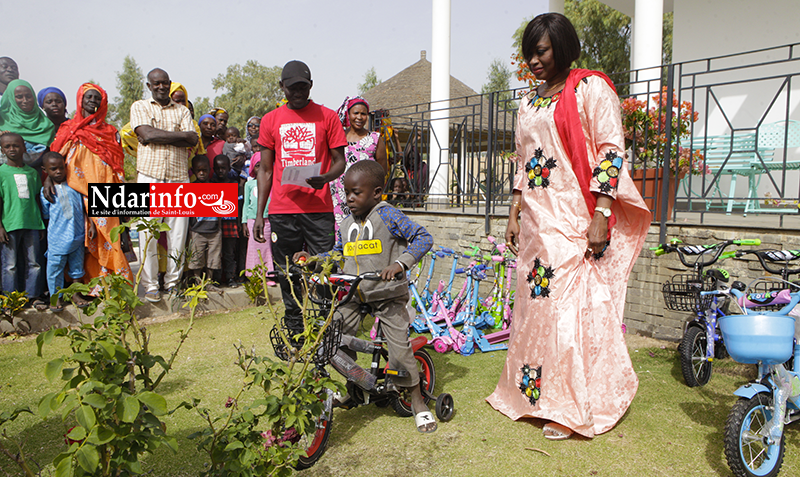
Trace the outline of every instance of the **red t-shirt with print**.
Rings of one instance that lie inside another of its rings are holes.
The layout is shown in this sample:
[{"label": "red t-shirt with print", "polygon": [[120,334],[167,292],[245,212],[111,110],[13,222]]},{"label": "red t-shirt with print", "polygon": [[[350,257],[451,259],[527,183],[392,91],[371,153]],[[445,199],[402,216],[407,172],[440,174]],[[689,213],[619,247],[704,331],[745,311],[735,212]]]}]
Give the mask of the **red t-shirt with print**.
[{"label": "red t-shirt with print", "polygon": [[269,214],[311,213],[332,212],[333,206],[330,191],[327,183],[321,190],[282,183],[284,169],[289,166],[306,166],[321,162],[320,174],[324,174],[331,168],[331,158],[330,149],[346,146],[347,142],[343,127],[336,113],[330,109],[310,101],[307,106],[298,110],[289,109],[285,104],[262,117],[258,144],[275,152]]}]

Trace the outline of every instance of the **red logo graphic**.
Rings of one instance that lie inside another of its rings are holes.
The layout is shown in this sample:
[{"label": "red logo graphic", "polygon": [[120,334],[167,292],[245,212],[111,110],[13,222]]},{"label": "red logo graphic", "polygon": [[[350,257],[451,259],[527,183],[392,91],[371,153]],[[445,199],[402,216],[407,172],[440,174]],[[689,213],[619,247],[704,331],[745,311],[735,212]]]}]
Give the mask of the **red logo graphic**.
[{"label": "red logo graphic", "polygon": [[150,201],[150,217],[238,217],[238,185],[234,183],[202,183],[155,183],[150,185],[149,195]]}]

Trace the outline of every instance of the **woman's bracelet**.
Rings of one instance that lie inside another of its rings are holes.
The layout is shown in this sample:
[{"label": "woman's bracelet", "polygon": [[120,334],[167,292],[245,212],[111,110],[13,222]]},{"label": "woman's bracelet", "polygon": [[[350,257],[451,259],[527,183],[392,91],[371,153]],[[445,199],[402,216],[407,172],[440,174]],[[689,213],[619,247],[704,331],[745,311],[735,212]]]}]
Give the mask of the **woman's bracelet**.
[{"label": "woman's bracelet", "polygon": [[511,207],[517,207],[515,208],[520,209],[520,203],[518,200],[517,202],[513,202],[511,205]]}]

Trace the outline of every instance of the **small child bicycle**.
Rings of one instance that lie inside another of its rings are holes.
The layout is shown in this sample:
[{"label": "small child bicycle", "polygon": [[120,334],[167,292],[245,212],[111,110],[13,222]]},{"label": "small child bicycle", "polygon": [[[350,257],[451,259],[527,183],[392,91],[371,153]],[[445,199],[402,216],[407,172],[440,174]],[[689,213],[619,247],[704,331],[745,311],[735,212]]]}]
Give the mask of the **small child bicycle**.
[{"label": "small child bicycle", "polygon": [[[800,273],[800,269],[789,269],[789,262],[800,258],[800,251],[739,251],[736,255],[755,254],[764,269],[771,273],[780,274],[782,279],[767,277],[760,279],[748,289],[758,291],[747,294],[735,289],[728,291],[735,296],[744,314],[720,317],[719,325],[730,356],[737,362],[758,365],[758,375],[756,380],[737,389],[734,393],[739,399],[729,413],[724,430],[724,448],[728,464],[736,477],[776,477],[780,470],[785,450],[784,426],[800,420],[800,360],[796,359],[800,351],[794,317],[789,315],[800,301],[800,287],[786,280],[790,275]],[[755,308],[781,307],[774,311],[756,311]],[[795,358],[789,370],[785,364],[791,357]],[[724,290],[704,293],[712,294],[729,293]]]},{"label": "small child bicycle", "polygon": [[[314,359],[319,376],[329,376],[325,366],[329,364],[347,379],[350,398],[344,410],[373,403],[380,408],[389,405],[402,417],[413,416],[410,400],[403,396],[392,383],[391,376],[402,376],[408,371],[388,369],[388,363],[388,351],[381,330],[381,323],[377,321],[374,340],[365,340],[341,333],[341,320],[334,316],[334,321],[328,328]],[[454,415],[454,400],[447,392],[434,397],[433,392],[436,378],[434,365],[428,352],[422,348],[428,341],[422,336],[410,340],[418,368],[421,392],[426,402],[436,401],[435,412],[440,421],[449,421]],[[322,285],[331,288],[335,298],[339,291],[348,290],[340,300],[326,298],[314,292],[315,286],[306,287],[309,299],[317,308],[317,316],[328,317],[332,308],[346,304],[352,299],[361,280],[380,280],[380,273],[368,272],[359,275],[331,274]],[[306,455],[299,458],[296,469],[303,469],[313,466],[321,457],[326,449],[333,417],[334,395],[327,389],[320,399],[324,402],[323,411],[316,424],[316,431],[306,441]],[[277,357],[283,360],[290,360],[290,352],[284,342],[276,325],[270,333],[270,340]],[[339,348],[345,346],[354,352],[372,355],[370,369],[362,368]],[[306,277],[302,269],[296,266],[289,266],[289,275],[293,277]],[[284,272],[275,270],[267,275],[273,279],[280,279]],[[371,310],[364,309],[364,314],[371,314]]]},{"label": "small child bicycle", "polygon": [[665,301],[666,308],[676,311],[695,312],[695,316],[687,321],[679,348],[682,373],[688,387],[704,386],[709,380],[712,373],[712,363],[715,357],[723,358],[726,350],[717,325],[718,318],[725,315],[727,307],[727,297],[700,293],[706,291],[717,290],[730,280],[728,272],[722,269],[708,269],[721,258],[733,257],[734,252],[724,252],[726,247],[733,245],[760,245],[760,239],[752,240],[731,240],[709,245],[677,245],[681,241],[674,240],[669,244],[663,244],[651,249],[658,256],[677,251],[681,264],[693,270],[692,274],[677,274],[663,284],[662,291]]}]

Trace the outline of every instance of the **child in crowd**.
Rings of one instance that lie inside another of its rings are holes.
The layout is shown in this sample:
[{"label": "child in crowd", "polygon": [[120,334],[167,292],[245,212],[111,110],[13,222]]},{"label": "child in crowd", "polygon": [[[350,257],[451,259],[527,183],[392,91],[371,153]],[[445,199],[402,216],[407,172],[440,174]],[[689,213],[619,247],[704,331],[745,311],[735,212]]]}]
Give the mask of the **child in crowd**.
[{"label": "child in crowd", "polygon": [[[219,217],[190,217],[189,224],[189,235],[191,254],[188,266],[190,276],[195,280],[204,275],[211,277],[221,269],[222,245],[222,233]],[[208,157],[204,155],[197,155],[192,160],[192,166],[196,179],[195,183],[208,183],[210,176],[210,163]],[[208,285],[207,290],[220,293],[220,289],[213,285]]]},{"label": "child in crowd", "polygon": [[[242,210],[242,223],[244,236],[248,238],[246,258],[245,265],[246,275],[251,276],[250,270],[261,264],[266,265],[270,271],[274,270],[273,265],[271,247],[272,243],[270,239],[264,243],[256,242],[251,231],[255,222],[256,211],[258,202],[258,189],[256,180],[250,180],[245,184],[244,191],[244,202]],[[260,164],[260,154],[254,154],[253,161],[249,173],[251,177],[255,177]],[[264,232],[265,236],[271,236],[268,220],[265,220]],[[268,217],[267,208],[265,208],[264,219]],[[277,284],[271,281],[267,285],[272,286]]]},{"label": "child in crowd", "polygon": [[[343,333],[355,335],[363,319],[359,304],[370,304],[375,315],[380,317],[384,334],[388,344],[389,368],[408,371],[408,376],[393,378],[394,384],[410,391],[412,406],[418,431],[427,433],[435,431],[437,426],[432,414],[427,408],[419,387],[419,377],[415,360],[408,336],[408,316],[406,305],[409,299],[408,283],[404,273],[422,258],[430,249],[433,243],[431,235],[421,226],[413,222],[400,211],[381,200],[385,173],[383,167],[375,161],[359,161],[352,165],[345,175],[344,184],[347,202],[352,214],[344,219],[334,251],[342,252],[344,259],[343,273],[357,274],[369,271],[381,270],[380,274],[383,281],[362,281],[353,300],[340,308],[343,319]],[[309,258],[308,252],[296,252],[293,257],[294,262]],[[342,406],[348,406],[349,395],[338,404]],[[366,241],[378,246],[360,247]],[[342,351],[354,358],[354,354],[343,347]]]},{"label": "child in crowd", "polygon": [[2,203],[0,210],[0,250],[2,254],[2,287],[5,292],[24,291],[33,299],[33,305],[40,311],[47,310],[47,305],[41,297],[44,281],[41,264],[42,257],[41,245],[43,241],[45,229],[39,204],[37,199],[42,187],[39,175],[34,169],[24,164],[23,157],[26,151],[25,141],[19,134],[7,132],[0,136],[0,149],[7,159],[7,163],[0,166],[0,199]]},{"label": "child in crowd", "polygon": [[250,160],[253,154],[253,150],[250,142],[242,138],[239,129],[235,127],[230,127],[226,129],[225,136],[226,146],[233,147],[239,153],[245,153],[241,163],[237,163],[231,155],[225,151],[229,150],[224,148],[222,154],[226,154],[231,159],[231,163],[233,170],[240,174],[246,181],[248,177],[247,172],[250,166]]},{"label": "child in crowd", "polygon": [[[232,217],[221,217],[222,233],[222,275],[218,281],[232,288],[238,287],[237,278],[237,255],[239,234],[240,218]],[[230,176],[231,166],[228,156],[222,154],[215,156],[213,165],[215,176],[213,182],[220,183],[239,183],[239,178]],[[241,217],[241,208],[239,208],[239,214]]]},{"label": "child in crowd", "polygon": [[387,200],[392,205],[396,207],[409,207],[411,203],[409,196],[409,191],[408,180],[404,177],[396,177],[391,180],[390,187],[391,192],[389,195]]},{"label": "child in crowd", "polygon": [[263,146],[261,146],[258,142],[258,138],[257,136],[252,138],[250,144],[251,144],[251,148],[254,154],[261,152],[263,150]]},{"label": "child in crowd", "polygon": [[[232,183],[234,179],[238,180],[238,188],[237,192],[240,217],[244,204],[244,186],[250,177],[248,173],[250,160],[246,160],[246,154],[242,143],[226,143],[223,148],[223,153],[230,159],[231,169],[229,175]],[[241,221],[240,234],[236,248],[236,271],[235,276],[236,281],[243,282],[247,280],[241,273],[246,267],[246,259],[248,244],[248,239],[243,233],[246,223]]]},{"label": "child in crowd", "polygon": [[227,143],[223,146],[222,153],[230,159],[231,168],[230,177],[240,179],[243,184],[249,177],[248,173],[250,161],[247,160],[248,155],[243,143]]},{"label": "child in crowd", "polygon": [[241,137],[240,131],[235,127],[230,127],[226,129],[225,139],[227,143],[239,143],[245,141]]},{"label": "child in crowd", "polygon": [[241,144],[245,148],[246,154],[248,159],[252,156],[252,148],[250,143],[245,139],[241,137],[240,130],[235,127],[230,127],[226,129],[225,135],[225,139],[226,143],[231,144]]},{"label": "child in crowd", "polygon": [[50,306],[51,312],[61,312],[64,307],[63,299],[58,290],[64,286],[65,267],[68,276],[75,281],[84,276],[85,237],[88,229],[89,238],[94,239],[97,234],[96,226],[87,216],[82,195],[66,184],[66,167],[64,157],[57,152],[49,151],[42,154],[42,167],[54,185],[56,192],[53,204],[46,200],[42,191],[40,195],[43,216],[47,223],[46,277],[52,304],[52,297],[58,296],[56,304]]}]

